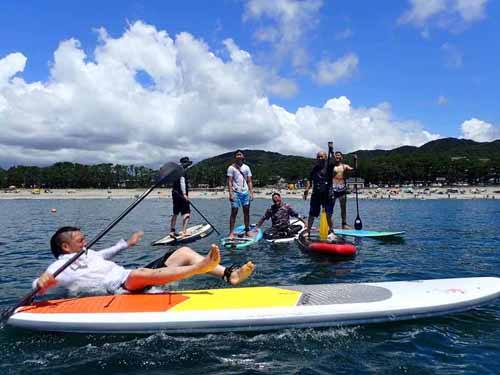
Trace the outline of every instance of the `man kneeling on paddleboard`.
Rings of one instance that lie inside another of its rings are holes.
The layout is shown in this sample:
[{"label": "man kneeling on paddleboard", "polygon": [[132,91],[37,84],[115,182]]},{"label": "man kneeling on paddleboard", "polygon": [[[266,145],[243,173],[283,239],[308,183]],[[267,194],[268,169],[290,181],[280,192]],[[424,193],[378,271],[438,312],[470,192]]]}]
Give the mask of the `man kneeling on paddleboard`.
[{"label": "man kneeling on paddleboard", "polygon": [[274,192],[271,197],[272,197],[273,205],[267,209],[265,213],[256,225],[254,229],[257,232],[265,221],[271,218],[272,224],[272,228],[264,232],[264,237],[267,239],[272,239],[288,237],[296,235],[303,226],[298,226],[290,225],[290,217],[300,217],[288,204],[283,204],[281,196],[278,192]]},{"label": "man kneeling on paddleboard", "polygon": [[144,234],[142,231],[134,233],[128,241],[122,240],[112,247],[99,251],[89,250],[67,268],[55,278],[53,274],[74,255],[84,249],[87,243],[83,234],[78,227],[61,227],[51,238],[51,251],[56,259],[39,278],[33,282],[33,287],[39,286],[41,295],[52,286],[59,285],[73,292],[86,288],[102,287],[109,293],[114,293],[121,288],[130,291],[141,291],[148,287],[165,284],[200,274],[208,273],[222,278],[232,285],[237,285],[247,279],[252,273],[255,267],[253,263],[249,261],[240,268],[220,266],[220,254],[219,249],[216,245],[212,245],[208,255],[204,257],[188,247],[182,247],[174,251],[168,252],[163,256],[141,268],[130,270],[118,265],[109,259],[128,247],[136,245]]}]

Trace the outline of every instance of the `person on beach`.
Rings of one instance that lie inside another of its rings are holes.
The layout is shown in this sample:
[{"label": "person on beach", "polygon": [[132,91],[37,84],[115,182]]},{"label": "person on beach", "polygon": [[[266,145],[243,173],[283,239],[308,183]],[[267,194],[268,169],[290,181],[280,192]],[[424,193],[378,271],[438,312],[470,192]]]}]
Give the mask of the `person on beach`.
[{"label": "person on beach", "polygon": [[180,160],[180,164],[185,170],[182,176],[173,183],[172,191],[173,213],[171,220],[170,236],[177,237],[178,235],[175,231],[177,216],[180,214],[183,220],[183,229],[179,236],[183,236],[187,234],[187,227],[189,222],[191,209],[190,210],[188,177],[186,171],[188,167],[192,165],[192,161],[187,157],[182,157]]},{"label": "person on beach", "polygon": [[245,159],[243,151],[239,150],[234,152],[235,162],[228,167],[227,171],[229,198],[231,205],[229,239],[234,238],[234,229],[239,207],[243,207],[245,230],[245,236],[250,236],[250,203],[254,198],[252,174],[249,166],[243,163],[244,159]]},{"label": "person on beach", "polygon": [[336,151],[334,155],[334,162],[332,168],[332,181],[330,191],[330,198],[332,202],[332,214],[334,209],[336,200],[338,199],[340,204],[341,212],[342,225],[342,229],[352,229],[347,223],[346,214],[347,188],[345,178],[346,174],[350,171],[355,169],[347,164],[343,163],[343,155],[340,151]]},{"label": "person on beach", "polygon": [[259,229],[266,220],[271,219],[272,227],[264,232],[264,237],[267,239],[272,239],[290,237],[298,233],[303,226],[297,225],[290,225],[290,218],[293,217],[298,218],[299,216],[292,208],[289,204],[283,204],[282,198],[279,192],[274,192],[271,196],[273,203],[266,211],[254,228],[257,232]]},{"label": "person on beach", "polygon": [[317,160],[316,164],[311,171],[308,179],[306,183],[303,199],[307,200],[308,193],[312,186],[312,192],[310,202],[310,207],[307,226],[306,230],[307,236],[310,236],[310,232],[315,219],[320,215],[321,207],[325,208],[327,221],[330,233],[329,238],[334,240],[336,237],[333,233],[333,225],[332,220],[333,206],[329,194],[332,179],[331,172],[332,170],[331,165],[327,165],[327,153],[322,150],[317,153],[316,160]]},{"label": "person on beach", "polygon": [[115,246],[99,251],[89,250],[56,277],[52,275],[74,255],[84,249],[87,243],[83,233],[78,227],[61,227],[52,237],[50,243],[52,253],[57,260],[53,262],[41,276],[33,282],[33,287],[39,286],[41,294],[55,285],[59,285],[73,292],[87,288],[101,288],[112,294],[122,289],[133,292],[140,291],[152,286],[165,284],[190,277],[195,275],[208,273],[222,278],[233,286],[245,281],[253,272],[255,266],[250,261],[239,268],[233,266],[227,267],[220,265],[220,255],[219,248],[213,244],[208,254],[204,257],[186,246],[166,253],[166,254],[141,268],[129,270],[109,260],[114,256],[129,247],[136,245],[140,240],[144,233],[140,231],[135,233],[126,241],[122,239]]}]

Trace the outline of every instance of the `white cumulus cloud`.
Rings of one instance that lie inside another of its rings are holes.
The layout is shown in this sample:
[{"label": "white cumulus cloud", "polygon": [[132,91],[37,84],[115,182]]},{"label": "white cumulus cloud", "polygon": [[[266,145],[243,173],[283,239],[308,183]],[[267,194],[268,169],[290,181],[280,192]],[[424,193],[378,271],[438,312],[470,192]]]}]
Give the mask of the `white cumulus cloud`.
[{"label": "white cumulus cloud", "polygon": [[2,83],[0,87],[0,160],[3,167],[15,164],[32,165],[45,165],[60,161],[91,163],[103,162],[157,166],[185,155],[197,160],[239,148],[253,148],[300,155],[311,156],[331,138],[338,148],[346,152],[358,149],[391,148],[407,144],[417,146],[440,136],[426,131],[418,122],[395,119],[389,105],[384,103],[371,108],[355,108],[347,97],[330,98],[322,107],[302,105],[294,113],[272,103],[265,94],[271,90],[289,92],[295,90],[293,83],[283,80],[254,63],[250,53],[243,50],[231,39],[225,40],[224,58],[216,55],[206,43],[186,32],[173,36],[139,20],[130,25],[123,35],[113,38],[103,29],[99,29],[99,41],[93,53],[87,55],[76,39],[63,40],[54,52],[50,75],[45,81],[27,82],[22,78],[27,58],[17,52],[0,59]]},{"label": "white cumulus cloud", "polygon": [[334,84],[340,80],[349,78],[356,72],[359,60],[355,54],[351,53],[333,61],[326,59],[320,61],[317,66],[317,70],[313,76],[314,80],[318,83],[323,85]]},{"label": "white cumulus cloud", "polygon": [[0,60],[0,88],[7,85],[12,77],[19,72],[25,71],[24,70],[27,59],[22,53],[13,53]]},{"label": "white cumulus cloud", "polygon": [[318,14],[323,4],[322,0],[310,0],[306,1],[294,0],[248,0],[245,5],[245,12],[243,18],[246,21],[252,21],[260,23],[255,32],[254,36],[257,41],[271,43],[273,50],[278,61],[282,61],[286,58],[290,57],[294,67],[301,69],[308,63],[308,55],[306,51],[304,36],[309,32],[314,29],[318,22]]},{"label": "white cumulus cloud", "polygon": [[500,127],[476,118],[472,118],[465,121],[461,124],[462,138],[469,139],[479,142],[489,142],[500,138]]},{"label": "white cumulus cloud", "polygon": [[486,15],[486,6],[489,0],[409,0],[410,8],[401,15],[398,21],[401,24],[410,24],[425,30],[424,36],[428,36],[428,27],[437,27],[454,31],[461,31],[470,24],[482,20]]}]

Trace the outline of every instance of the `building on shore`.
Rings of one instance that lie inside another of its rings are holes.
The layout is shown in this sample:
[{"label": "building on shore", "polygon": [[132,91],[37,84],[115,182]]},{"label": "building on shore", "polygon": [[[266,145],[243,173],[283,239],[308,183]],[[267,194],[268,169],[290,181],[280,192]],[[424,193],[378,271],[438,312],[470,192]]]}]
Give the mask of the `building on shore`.
[{"label": "building on shore", "polygon": [[348,189],[350,190],[354,190],[357,185],[357,190],[361,190],[364,188],[364,184],[365,182],[363,178],[351,178],[353,177],[346,179],[346,184]]}]

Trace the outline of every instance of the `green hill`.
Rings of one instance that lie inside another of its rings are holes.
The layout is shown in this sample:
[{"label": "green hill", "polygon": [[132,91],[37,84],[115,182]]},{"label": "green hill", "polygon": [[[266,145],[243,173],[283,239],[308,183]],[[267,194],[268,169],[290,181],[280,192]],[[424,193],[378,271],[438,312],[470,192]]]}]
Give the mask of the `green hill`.
[{"label": "green hill", "polygon": [[[460,182],[478,183],[498,178],[500,174],[500,140],[489,142],[477,142],[470,140],[451,138],[445,138],[426,143],[420,147],[410,146],[404,146],[391,150],[361,150],[354,152],[358,155],[360,176],[364,178],[367,183],[388,184],[398,184],[422,182],[427,183],[435,182],[436,178],[445,179],[448,183]],[[258,150],[244,150],[247,164],[251,167],[257,186],[275,184],[281,177],[287,182],[294,182],[307,177],[310,170],[314,163],[315,159]],[[225,173],[228,166],[234,161],[232,153],[225,153],[202,161],[193,166],[190,171],[190,178],[193,184],[207,184],[212,187],[224,185],[226,178]],[[345,161],[353,166],[353,153],[345,155]]]},{"label": "green hill", "polygon": [[[421,147],[404,146],[391,150],[360,150],[356,152],[359,158],[359,173],[366,183],[384,184],[431,183],[438,179],[447,183],[466,182],[473,184],[491,182],[500,183],[500,140],[489,142],[478,142],[462,139],[446,138],[429,142]],[[40,186],[50,188],[89,188],[148,187],[156,177],[158,172],[144,166],[103,164],[87,165],[76,163],[60,162],[47,167],[23,166],[14,166],[6,170],[0,168],[0,189],[13,185],[20,187]],[[282,179],[287,183],[294,183],[307,177],[315,162],[314,155],[309,158],[259,150],[244,150],[247,164],[251,167],[256,187],[278,183]],[[226,169],[234,160],[232,152],[219,155],[203,160],[192,167],[189,173],[192,186],[203,184],[213,187],[226,185]],[[346,155],[346,163],[353,165],[352,153]]]}]

